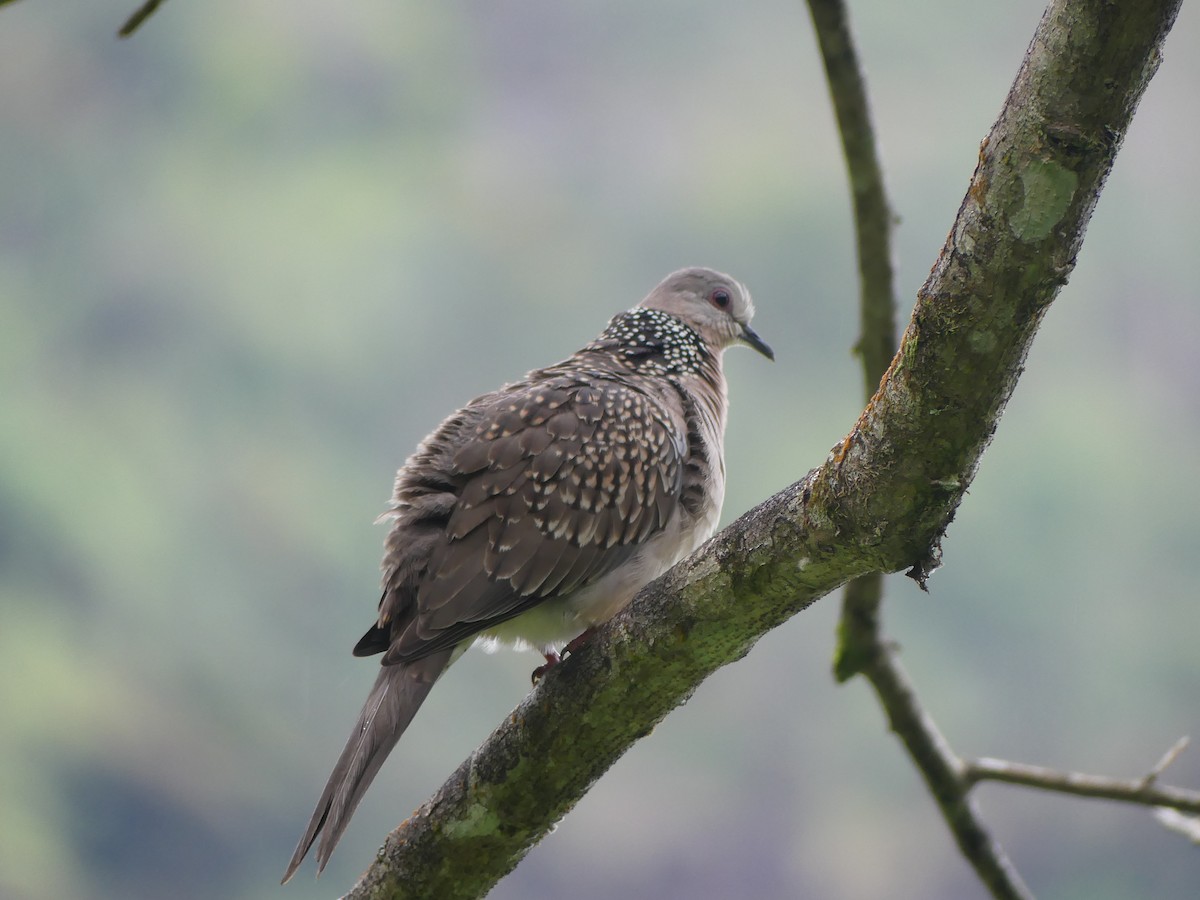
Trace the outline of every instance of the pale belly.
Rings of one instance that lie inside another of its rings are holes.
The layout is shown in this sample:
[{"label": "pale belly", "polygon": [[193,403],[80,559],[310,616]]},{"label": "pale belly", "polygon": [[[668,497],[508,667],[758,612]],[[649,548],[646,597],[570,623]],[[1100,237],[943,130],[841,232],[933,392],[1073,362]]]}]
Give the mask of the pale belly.
[{"label": "pale belly", "polygon": [[714,533],[720,514],[720,495],[715,504],[688,529],[680,527],[677,518],[663,531],[653,537],[621,566],[596,582],[566,597],[548,600],[520,615],[480,634],[475,641],[491,652],[502,646],[547,652],[556,650],[588,628],[605,622],[626,606],[643,587],[696,549]]}]

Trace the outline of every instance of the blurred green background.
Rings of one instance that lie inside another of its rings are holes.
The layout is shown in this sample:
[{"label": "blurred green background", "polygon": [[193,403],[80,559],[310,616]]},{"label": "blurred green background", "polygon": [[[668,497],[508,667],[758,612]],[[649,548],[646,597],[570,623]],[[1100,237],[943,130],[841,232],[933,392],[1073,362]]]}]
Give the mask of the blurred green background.
[{"label": "blurred green background", "polygon": [[[443,415],[476,394],[571,353],[672,269],[698,263],[728,270],[751,286],[778,363],[732,351],[727,521],[820,463],[860,412],[853,254],[843,167],[806,11],[798,0],[609,3],[171,0],[131,42],[112,38],[135,0],[28,0],[0,10],[0,877],[2,898],[319,898],[346,891],[390,828],[420,803],[526,692],[535,656],[470,654],[445,677],[371,791],[323,878],[276,883],[375,672],[348,652],[375,612],[382,511],[396,467]],[[945,563],[925,597],[901,576],[889,580],[888,624],[929,707],[958,751],[1123,776],[1142,775],[1181,733],[1200,735],[1200,621],[1195,572],[1200,501],[1200,306],[1197,301],[1200,20],[1186,5],[1095,215],[1076,271],[1046,320],[1020,385],[945,544]],[[492,895],[496,898],[984,898],[863,683],[835,688],[828,674],[838,602],[831,596],[764,639],[747,659],[721,672],[627,756]],[[907,308],[940,247],[1042,8],[1038,0],[1004,3],[853,3],[895,206],[901,295]],[[985,785],[981,807],[1040,898],[1195,897],[1200,851],[1135,809]],[[1200,787],[1200,747],[1171,769],[1169,780]]]}]

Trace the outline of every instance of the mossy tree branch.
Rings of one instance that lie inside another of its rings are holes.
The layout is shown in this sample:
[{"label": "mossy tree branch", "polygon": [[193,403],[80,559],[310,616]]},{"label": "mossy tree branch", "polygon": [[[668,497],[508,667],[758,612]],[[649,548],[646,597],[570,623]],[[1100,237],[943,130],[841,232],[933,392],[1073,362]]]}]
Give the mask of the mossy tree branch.
[{"label": "mossy tree branch", "polygon": [[517,864],[613,763],[716,669],[745,655],[761,635],[857,575],[907,569],[920,581],[938,564],[940,539],[972,478],[1014,386],[1039,323],[1073,267],[1085,230],[1134,109],[1158,64],[1160,48],[1179,8],[1179,0],[1114,5],[1102,0],[1055,0],[1044,15],[1001,113],[981,150],[979,164],[945,246],[922,290],[899,350],[866,410],[822,466],[740,518],[698,552],[652,584],[588,646],[553,671],[423,807],[390,835],[374,863],[349,898],[480,897]]}]

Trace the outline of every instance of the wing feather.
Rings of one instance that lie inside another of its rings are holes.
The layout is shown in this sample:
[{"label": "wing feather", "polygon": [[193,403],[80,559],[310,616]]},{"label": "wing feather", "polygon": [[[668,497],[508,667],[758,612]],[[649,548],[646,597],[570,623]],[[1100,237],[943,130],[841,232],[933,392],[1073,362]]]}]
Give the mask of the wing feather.
[{"label": "wing feather", "polygon": [[[393,531],[389,536],[390,565],[409,574],[385,591],[378,630],[388,626],[392,638],[384,663],[407,662],[450,647],[541,602],[576,591],[611,571],[668,523],[679,507],[686,444],[673,437],[679,428],[661,402],[628,384],[597,379],[586,382],[564,376],[553,384],[527,382],[479,399],[430,436],[398,476]],[[404,533],[416,524],[441,526],[421,566],[405,562]],[[426,503],[439,513],[436,523],[414,516],[405,504],[415,484],[436,485],[442,493]],[[380,635],[363,642],[365,650],[380,647]]]}]

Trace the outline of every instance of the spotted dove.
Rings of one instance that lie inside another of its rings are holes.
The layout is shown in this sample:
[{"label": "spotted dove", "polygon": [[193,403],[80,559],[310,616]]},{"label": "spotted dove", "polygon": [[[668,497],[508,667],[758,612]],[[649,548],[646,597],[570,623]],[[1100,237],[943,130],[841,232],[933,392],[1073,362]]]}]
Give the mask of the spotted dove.
[{"label": "spotted dove", "polygon": [[647,583],[697,548],[715,531],[724,495],[723,439],[727,406],[722,351],[739,341],[773,359],[773,352],[749,326],[754,309],[748,292],[731,277],[702,267],[673,272],[636,307],[614,317],[600,336],[569,358],[471,402],[441,423],[399,470],[386,519],[392,522],[387,539],[378,619],[353,649],[356,657],[383,653],[380,673],[282,879],[291,877],[320,833],[318,872],[323,869],[368,786],[444,669],[477,639],[541,650],[551,662],[562,643],[613,616]]}]

